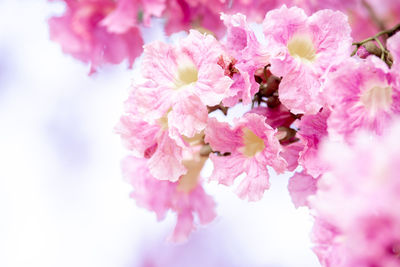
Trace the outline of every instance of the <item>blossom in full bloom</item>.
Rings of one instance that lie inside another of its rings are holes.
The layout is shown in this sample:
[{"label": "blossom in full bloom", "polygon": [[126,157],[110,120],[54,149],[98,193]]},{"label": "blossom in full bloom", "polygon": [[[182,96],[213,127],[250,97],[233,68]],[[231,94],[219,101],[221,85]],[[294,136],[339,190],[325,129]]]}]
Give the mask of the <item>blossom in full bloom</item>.
[{"label": "blossom in full bloom", "polygon": [[265,190],[269,188],[269,174],[267,166],[271,166],[278,173],[285,171],[287,164],[285,160],[280,156],[281,148],[278,140],[275,136],[275,130],[265,123],[265,117],[252,113],[247,113],[241,118],[236,120],[233,128],[226,123],[219,122],[214,118],[210,118],[208,125],[205,131],[205,142],[209,143],[212,149],[226,155],[224,156],[210,155],[214,168],[211,178],[222,184],[228,185],[232,185],[235,179],[243,173],[246,174],[237,189],[237,193],[239,197],[253,201],[261,199]]},{"label": "blossom in full bloom", "polygon": [[235,94],[231,97],[224,99],[223,103],[227,106],[233,106],[240,100],[245,104],[251,103],[252,98],[259,89],[259,84],[255,81],[254,76],[257,69],[262,68],[268,63],[268,54],[266,50],[257,39],[254,32],[247,23],[245,15],[239,14],[232,15],[222,14],[221,19],[227,27],[227,37],[224,45],[228,53],[234,60],[234,67],[237,73],[233,73],[232,78],[236,81],[232,86],[232,90]]},{"label": "blossom in full bloom", "polygon": [[356,132],[362,129],[381,135],[392,119],[400,114],[400,92],[399,88],[395,83],[395,77],[390,71],[386,64],[375,56],[371,56],[366,59],[349,59],[335,72],[331,74],[327,83],[327,98],[332,107],[331,115],[328,120],[329,131],[331,135],[340,135],[348,139]]},{"label": "blossom in full bloom", "polygon": [[167,119],[164,118],[153,123],[150,123],[143,120],[137,110],[135,104],[133,106],[134,90],[125,103],[125,113],[121,118],[115,130],[120,136],[126,148],[136,157],[149,159],[146,162],[149,168],[151,175],[161,180],[168,180],[174,182],[178,180],[182,175],[186,174],[187,170],[183,163],[184,153],[190,153],[191,149],[190,144],[181,138],[174,139],[170,137],[167,125]]},{"label": "blossom in full bloom", "polygon": [[202,186],[199,174],[205,162],[206,158],[196,156],[184,162],[190,171],[186,175],[182,176],[179,182],[161,181],[151,175],[146,163],[146,159],[136,158],[129,155],[122,163],[122,168],[125,179],[132,185],[133,189],[131,197],[135,199],[138,205],[156,213],[158,221],[163,219],[169,210],[176,213],[177,219],[176,226],[170,239],[174,242],[180,242],[185,241],[190,233],[195,229],[195,225],[200,224],[202,225],[210,223],[216,216],[215,209],[215,203],[211,196],[207,195]]},{"label": "blossom in full bloom", "polygon": [[[315,196],[309,199],[317,219],[317,226],[314,241],[317,247],[316,251],[324,266],[348,267],[353,266],[400,266],[400,210],[398,204],[400,200],[400,181],[398,173],[398,167],[400,163],[400,145],[398,138],[400,131],[400,121],[396,120],[394,124],[387,126],[391,129],[382,136],[371,135],[367,132],[358,135],[352,145],[335,142],[331,142],[324,145],[322,151],[322,156],[329,166],[329,172],[325,173],[318,183],[318,190]],[[322,226],[319,222],[323,222]]]},{"label": "blossom in full bloom", "polygon": [[118,33],[109,32],[106,27],[102,25],[101,21],[117,8],[115,2],[111,0],[88,1],[68,0],[66,2],[67,6],[65,14],[60,17],[54,17],[49,20],[50,30],[50,38],[54,41],[60,43],[64,52],[86,63],[91,65],[90,73],[94,73],[99,67],[107,63],[118,64],[127,59],[130,67],[134,61],[142,52],[143,41],[141,37],[139,28],[133,27],[122,33]]},{"label": "blossom in full bloom", "polygon": [[344,14],[338,11],[326,10],[319,11],[308,17],[302,9],[296,7],[288,8],[284,5],[279,9],[273,10],[267,13],[263,24],[263,28],[266,39],[266,44],[270,51],[271,72],[278,77],[283,77],[279,87],[279,99],[294,114],[304,113],[309,114],[315,114],[325,105],[321,95],[323,87],[325,75],[331,71],[332,67],[340,63],[351,54],[351,46],[350,27]]},{"label": "blossom in full bloom", "polygon": [[208,114],[207,106],[214,106],[220,104],[223,99],[231,95],[230,87],[234,81],[226,75],[223,68],[217,64],[220,57],[225,53],[222,47],[215,38],[207,34],[202,34],[197,31],[191,31],[189,35],[176,46],[158,42],[153,43],[145,46],[142,68],[142,73],[146,82],[137,86],[134,101],[141,116],[148,121],[158,121],[164,118],[166,122],[165,125],[170,131],[171,136],[183,135],[190,138],[204,130],[207,122]]}]

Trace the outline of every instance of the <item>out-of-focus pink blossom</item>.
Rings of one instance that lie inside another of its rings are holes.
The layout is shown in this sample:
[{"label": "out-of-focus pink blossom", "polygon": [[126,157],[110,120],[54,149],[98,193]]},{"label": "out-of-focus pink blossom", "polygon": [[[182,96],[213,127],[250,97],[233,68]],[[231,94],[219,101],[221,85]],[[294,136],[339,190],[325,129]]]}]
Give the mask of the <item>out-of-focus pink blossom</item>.
[{"label": "out-of-focus pink blossom", "polygon": [[348,140],[356,132],[362,129],[371,131],[377,134],[382,134],[385,129],[393,118],[400,114],[400,90],[394,82],[394,76],[390,74],[389,69],[385,63],[375,56],[371,56],[364,60],[358,59],[349,59],[335,72],[331,74],[327,86],[327,98],[332,107],[331,115],[328,120],[329,132],[333,135],[341,134]]},{"label": "out-of-focus pink blossom", "polygon": [[103,25],[107,27],[110,32],[123,33],[129,30],[130,28],[138,26],[142,24],[146,26],[150,26],[151,19],[154,15],[154,17],[160,17],[165,9],[165,0],[118,0],[116,9],[105,18],[102,22]]},{"label": "out-of-focus pink blossom", "polygon": [[183,30],[195,29],[204,32],[212,33],[218,36],[222,37],[224,33],[224,28],[222,23],[219,18],[219,14],[223,9],[223,4],[220,0],[212,1],[208,1],[204,4],[199,1],[172,0],[168,0],[166,10],[164,14],[166,21],[165,29],[167,34],[171,34]]},{"label": "out-of-focus pink blossom", "polygon": [[397,24],[400,11],[400,3],[396,0],[321,0],[317,1],[311,0],[295,0],[294,4],[306,10],[306,12],[311,13],[325,9],[337,10],[345,13],[349,18],[349,23],[352,29],[352,37],[358,40],[362,40],[371,36],[382,30],[390,28]]},{"label": "out-of-focus pink blossom", "polygon": [[[210,196],[206,194],[199,179],[199,173],[204,164],[206,158],[196,157],[185,162],[189,170],[187,174],[181,177],[180,181],[175,183],[167,181],[161,181],[153,177],[150,173],[146,163],[146,159],[142,159],[133,157],[127,157],[122,163],[122,167],[125,178],[133,187],[133,191],[131,197],[135,199],[138,205],[156,213],[158,220],[163,219],[169,210],[173,211],[177,217],[177,223],[170,239],[175,242],[181,242],[186,240],[188,236],[195,228],[196,223],[202,225],[210,223],[215,217],[215,202]],[[195,223],[195,216],[199,220]]]},{"label": "out-of-focus pink blossom", "polygon": [[351,146],[343,143],[331,142],[325,145],[322,150],[322,156],[331,168],[319,181],[317,194],[311,200],[311,205],[316,212],[317,220],[325,222],[324,226],[316,228],[315,240],[318,249],[316,251],[324,266],[348,267],[353,266],[400,266],[400,210],[397,204],[400,200],[400,181],[398,174],[398,166],[400,166],[400,144],[398,140],[400,133],[400,120],[396,122],[384,136],[372,136],[367,133],[359,134]]},{"label": "out-of-focus pink blossom", "polygon": [[328,9],[345,11],[349,9],[350,8],[356,8],[357,4],[361,1],[359,0],[322,0],[318,1],[310,0],[296,0],[295,3],[298,6],[302,7],[306,12],[310,13],[318,11],[324,9]]},{"label": "out-of-focus pink blossom", "polygon": [[279,9],[268,12],[263,23],[264,32],[271,55],[271,72],[279,77],[283,77],[279,87],[279,96],[280,100],[291,112],[296,114],[301,113],[314,114],[318,112],[324,104],[320,94],[323,87],[324,77],[330,71],[332,67],[340,63],[351,54],[351,41],[350,32],[351,30],[346,17],[343,13],[330,10],[319,11],[308,17],[302,9],[296,7],[288,8],[284,5]]},{"label": "out-of-focus pink blossom", "polygon": [[107,27],[108,31],[115,33],[123,33],[130,29],[131,27],[135,27],[139,25],[139,1],[133,0],[118,0],[116,6],[116,8],[102,20],[101,25]]},{"label": "out-of-focus pink blossom", "polygon": [[231,185],[238,176],[245,172],[245,177],[244,177],[237,189],[237,193],[241,198],[253,201],[261,199],[265,190],[269,188],[269,175],[267,166],[273,167],[277,173],[281,173],[286,170],[287,162],[280,156],[281,148],[278,140],[275,136],[275,130],[265,123],[265,118],[257,114],[251,113],[247,113],[241,118],[235,121],[235,125],[232,129],[227,123],[218,122],[215,118],[211,118],[205,131],[205,142],[209,143],[214,151],[218,151],[222,154],[229,153],[229,156],[219,156],[212,154],[210,157],[214,164],[214,169],[211,178],[222,184]]},{"label": "out-of-focus pink blossom", "polygon": [[291,196],[292,201],[296,208],[303,206],[309,206],[308,197],[315,194],[317,190],[317,181],[319,180],[309,175],[304,171],[301,172],[297,172],[289,179],[288,189]]},{"label": "out-of-focus pink blossom", "polygon": [[[166,19],[166,32],[170,34],[181,30],[196,29],[200,31],[210,32],[221,38],[225,33],[225,29],[222,22],[219,18],[221,13],[232,15],[239,12],[248,16],[254,22],[261,22],[266,12],[281,5],[282,1],[270,0],[237,0],[233,1],[221,0],[206,0],[202,1],[192,0],[167,0],[167,6],[163,15]],[[292,2],[290,1],[283,1],[285,2]]]},{"label": "out-of-focus pink blossom", "polygon": [[311,238],[314,244],[313,251],[317,256],[320,262],[323,267],[332,267],[341,266],[343,263],[343,257],[344,255],[342,251],[340,251],[344,249],[340,245],[342,237],[340,234],[340,230],[331,224],[316,216],[314,223],[313,230],[312,228]]},{"label": "out-of-focus pink blossom", "polygon": [[67,5],[66,11],[64,15],[60,17],[54,17],[49,20],[50,30],[50,38],[54,41],[60,43],[64,52],[69,54],[82,61],[91,65],[90,73],[95,72],[98,67],[107,63],[118,64],[127,59],[131,67],[136,57],[138,57],[142,51],[143,40],[137,27],[133,27],[120,34],[110,32],[100,22],[116,8],[115,2],[111,0],[85,1],[71,0],[66,1]]}]

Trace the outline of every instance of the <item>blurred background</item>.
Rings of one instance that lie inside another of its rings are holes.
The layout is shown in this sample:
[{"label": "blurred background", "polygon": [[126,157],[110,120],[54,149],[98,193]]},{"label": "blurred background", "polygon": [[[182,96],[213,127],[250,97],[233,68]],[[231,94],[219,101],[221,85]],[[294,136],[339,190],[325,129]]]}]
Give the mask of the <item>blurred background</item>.
[{"label": "blurred background", "polygon": [[[207,227],[198,229],[185,244],[177,245],[165,242],[176,222],[172,213],[165,220],[157,223],[155,214],[136,207],[134,200],[129,198],[130,186],[123,181],[120,170],[120,160],[127,154],[113,128],[122,113],[122,103],[127,98],[130,82],[137,73],[138,60],[132,70],[128,70],[124,64],[102,68],[97,74],[88,77],[89,67],[67,55],[63,54],[59,45],[49,40],[47,20],[50,16],[62,13],[63,5],[42,0],[0,0],[0,35],[0,266],[58,266],[112,267],[205,266],[319,266],[317,258],[312,252],[309,237],[312,221],[306,210],[294,208],[286,188],[288,176],[273,176],[271,180],[272,187],[260,202],[250,203],[241,200],[228,188],[211,183],[205,189],[216,198],[218,218]],[[160,30],[152,34],[145,33],[146,41],[164,38]],[[208,161],[204,175],[209,175],[212,167]]]}]

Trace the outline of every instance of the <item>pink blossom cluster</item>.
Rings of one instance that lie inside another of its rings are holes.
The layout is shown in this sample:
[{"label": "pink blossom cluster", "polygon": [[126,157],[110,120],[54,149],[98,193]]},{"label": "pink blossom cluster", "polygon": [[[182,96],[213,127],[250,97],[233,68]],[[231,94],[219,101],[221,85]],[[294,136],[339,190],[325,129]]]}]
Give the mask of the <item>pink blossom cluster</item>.
[{"label": "pink blossom cluster", "polygon": [[165,33],[170,34],[183,30],[196,29],[203,32],[209,32],[221,37],[224,33],[225,29],[220,17],[220,12],[235,13],[239,11],[244,12],[256,20],[261,21],[266,11],[276,7],[280,3],[276,0],[151,0],[57,0],[65,3],[65,13],[59,17],[53,17],[49,20],[51,40],[61,44],[63,51],[86,63],[90,64],[91,68],[90,73],[94,72],[105,63],[118,64],[127,59],[130,67],[134,61],[142,52],[143,41],[141,28],[152,26],[151,18],[165,18]]},{"label": "pink blossom cluster", "polygon": [[396,0],[324,0],[320,1],[302,0],[116,0],[57,0],[65,3],[65,13],[59,17],[54,17],[49,20],[51,39],[61,45],[64,52],[80,60],[91,65],[90,73],[94,72],[101,66],[107,63],[118,64],[127,59],[130,68],[134,61],[142,52],[143,41],[142,34],[143,27],[152,27],[152,18],[162,18],[164,22],[164,30],[168,35],[184,30],[196,29],[202,32],[207,32],[222,38],[227,30],[220,18],[221,12],[232,15],[238,12],[246,15],[253,22],[261,22],[266,12],[279,7],[283,4],[302,7],[308,14],[327,8],[344,12],[349,16],[349,22],[353,31],[352,36],[358,38],[365,38],[380,30],[393,26],[400,15],[400,3]]},{"label": "pink blossom cluster", "polygon": [[[141,65],[141,77],[135,77],[130,94],[125,103],[125,111],[116,129],[130,153],[122,165],[124,175],[133,188],[132,196],[138,204],[156,213],[158,219],[163,219],[168,211],[176,213],[177,221],[171,240],[182,241],[199,225],[210,223],[216,216],[214,199],[204,190],[207,180],[233,187],[240,198],[250,201],[259,201],[270,186],[269,177],[271,173],[295,172],[289,181],[288,188],[295,206],[306,206],[311,208],[316,219],[314,230],[315,250],[323,266],[400,266],[400,209],[398,205],[400,179],[395,172],[400,148],[396,139],[400,128],[391,127],[400,114],[400,38],[399,27],[373,38],[353,45],[348,15],[340,11],[324,9],[309,15],[301,8],[284,6],[268,11],[260,26],[263,34],[254,31],[243,14],[221,14],[221,20],[226,29],[226,37],[218,41],[212,34],[192,29],[187,36],[173,43],[154,42],[145,45]],[[247,109],[244,115],[233,118],[231,123],[221,121],[215,114],[231,116],[231,108],[237,106]],[[213,163],[213,171],[208,179],[202,178],[202,169],[208,159]],[[99,24],[109,24],[122,15],[108,17]],[[113,29],[132,24],[126,22]],[[200,4],[204,1],[190,1]]]},{"label": "pink blossom cluster", "polygon": [[323,145],[321,156],[329,166],[330,170],[323,175],[318,183],[318,190],[315,196],[309,199],[316,218],[312,237],[315,244],[314,250],[323,266],[334,266],[345,267],[358,266],[362,267],[373,266],[382,266],[389,267],[400,266],[400,181],[397,169],[400,163],[400,143],[398,139],[400,132],[400,121],[397,120],[393,125],[389,127],[390,131],[383,135],[372,137],[367,133],[358,134],[357,139],[352,145],[332,141]]}]

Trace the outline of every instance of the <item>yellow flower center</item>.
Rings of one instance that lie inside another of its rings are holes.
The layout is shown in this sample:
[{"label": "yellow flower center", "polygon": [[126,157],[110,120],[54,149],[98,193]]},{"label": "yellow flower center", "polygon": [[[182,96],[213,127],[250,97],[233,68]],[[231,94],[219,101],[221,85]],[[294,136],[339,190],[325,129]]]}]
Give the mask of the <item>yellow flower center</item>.
[{"label": "yellow flower center", "polygon": [[202,132],[196,134],[192,137],[189,137],[182,135],[182,138],[191,146],[202,145],[204,141],[204,131],[200,131]]},{"label": "yellow flower center", "polygon": [[198,81],[198,71],[196,67],[191,61],[185,59],[184,64],[180,64],[182,65],[178,67],[177,79],[176,77],[175,82],[176,89],[180,89],[181,88],[189,85]]},{"label": "yellow flower center", "polygon": [[158,120],[159,125],[160,125],[163,131],[168,130],[169,127],[168,122],[168,116],[169,110],[165,115]]},{"label": "yellow flower center", "polygon": [[259,137],[252,131],[246,127],[242,129],[243,135],[243,139],[244,145],[242,148],[242,152],[245,156],[249,157],[253,157],[254,156],[258,153],[264,150],[265,146],[264,141]]},{"label": "yellow flower center", "polygon": [[292,57],[301,59],[303,61],[313,62],[316,58],[316,51],[314,47],[313,43],[310,37],[306,35],[294,35],[290,40],[287,45],[289,53]]},{"label": "yellow flower center", "polygon": [[185,160],[181,163],[186,167],[188,171],[185,175],[181,176],[178,182],[177,190],[184,192],[189,193],[197,186],[200,173],[208,157],[203,157],[198,154],[196,155],[195,155],[193,159],[189,160]]},{"label": "yellow flower center", "polygon": [[184,85],[188,85],[197,81],[198,79],[198,72],[196,68],[194,67],[186,67],[188,68],[179,69],[178,74],[179,79],[183,84]]},{"label": "yellow flower center", "polygon": [[371,88],[362,93],[362,94],[360,98],[361,103],[373,114],[380,110],[389,110],[390,107],[392,103],[392,88],[389,86],[383,87],[379,86],[375,86]]}]

